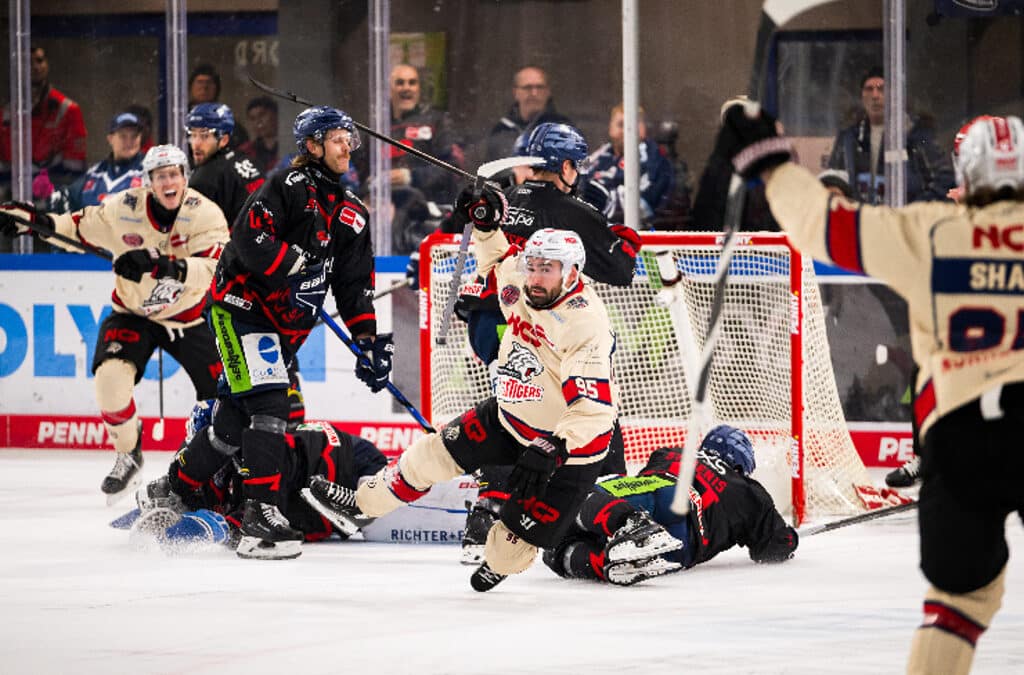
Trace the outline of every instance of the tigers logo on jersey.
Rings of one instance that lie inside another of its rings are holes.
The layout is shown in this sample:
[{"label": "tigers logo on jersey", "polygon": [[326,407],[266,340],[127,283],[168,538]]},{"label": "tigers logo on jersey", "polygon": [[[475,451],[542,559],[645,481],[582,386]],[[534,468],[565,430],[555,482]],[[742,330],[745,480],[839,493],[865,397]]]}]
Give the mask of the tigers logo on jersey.
[{"label": "tigers logo on jersey", "polygon": [[363,230],[366,224],[365,218],[354,209],[350,207],[346,206],[339,212],[339,220],[344,224],[350,227],[358,234]]},{"label": "tigers logo on jersey", "polygon": [[513,403],[543,400],[544,388],[530,382],[533,378],[543,372],[544,367],[537,356],[518,343],[513,343],[512,350],[507,359],[497,370],[497,378],[495,390],[495,395],[498,401],[505,403]]},{"label": "tigers logo on jersey", "polygon": [[184,290],[184,284],[172,278],[161,278],[157,283],[150,295],[142,303],[142,309],[147,316],[153,314],[162,310],[175,302]]}]

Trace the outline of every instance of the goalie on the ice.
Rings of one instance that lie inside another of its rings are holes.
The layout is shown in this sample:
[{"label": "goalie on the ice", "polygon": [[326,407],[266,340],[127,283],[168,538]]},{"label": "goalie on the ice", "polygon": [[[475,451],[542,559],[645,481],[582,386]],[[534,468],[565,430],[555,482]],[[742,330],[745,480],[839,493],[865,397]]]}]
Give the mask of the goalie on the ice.
[{"label": "goalie on the ice", "polygon": [[766,489],[750,476],[756,465],[752,443],[742,430],[721,424],[710,431],[702,441],[690,494],[691,507],[687,515],[678,515],[671,510],[682,450],[678,448],[658,448],[637,476],[621,476],[600,481],[583,504],[572,531],[555,547],[546,550],[543,559],[546,565],[562,577],[600,580],[627,586],[655,576],[701,564],[736,545],[747,547],[751,560],[761,563],[784,562],[792,557],[798,545],[797,531],[786,524]]},{"label": "goalie on the ice", "polygon": [[508,484],[511,496],[487,535],[483,562],[470,579],[474,589],[486,592],[508,575],[524,571],[532,564],[539,548],[552,546],[561,540],[586,495],[592,488],[607,450],[616,414],[611,381],[611,355],[615,344],[604,303],[581,277],[586,255],[578,234],[550,227],[533,233],[521,249],[511,248],[499,227],[507,210],[503,194],[488,186],[479,196],[467,189],[460,197],[456,217],[464,223],[474,214],[474,238],[481,271],[495,287],[501,308],[508,324],[499,349],[496,393],[437,432],[417,440],[401,456],[355,491],[341,491],[334,495],[321,494],[317,485],[311,485],[311,493],[339,524],[354,517],[380,516],[423,496],[431,485],[488,465],[513,465]]}]

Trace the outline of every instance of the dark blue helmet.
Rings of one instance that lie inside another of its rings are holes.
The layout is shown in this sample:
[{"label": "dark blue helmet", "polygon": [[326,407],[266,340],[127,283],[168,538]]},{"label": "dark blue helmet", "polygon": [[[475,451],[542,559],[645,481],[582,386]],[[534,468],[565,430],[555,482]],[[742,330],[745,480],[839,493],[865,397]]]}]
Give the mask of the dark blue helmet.
[{"label": "dark blue helmet", "polygon": [[191,412],[189,417],[186,421],[186,429],[185,444],[188,444],[195,435],[205,430],[211,423],[216,399],[207,399],[196,403]]},{"label": "dark blue helmet", "polygon": [[546,171],[561,172],[563,160],[571,160],[579,173],[587,173],[588,146],[581,132],[576,128],[570,125],[562,123],[544,123],[537,126],[530,135],[527,141],[525,155],[533,157],[539,157],[545,159],[545,164],[535,167]]},{"label": "dark blue helmet", "polygon": [[305,138],[312,138],[318,143],[322,143],[327,131],[334,129],[346,129],[350,134],[349,150],[354,151],[360,146],[360,138],[352,118],[342,110],[326,106],[314,106],[302,111],[295,119],[293,126],[293,134],[300,154],[306,154]]},{"label": "dark blue helmet", "polygon": [[755,470],[756,466],[753,447],[750,440],[744,432],[734,427],[725,424],[714,427],[705,437],[701,445],[701,451],[716,455],[743,475],[748,476]]},{"label": "dark blue helmet", "polygon": [[185,126],[186,132],[190,129],[208,129],[216,131],[218,136],[230,136],[235,126],[234,116],[229,106],[219,103],[200,103],[193,107],[186,116]]}]

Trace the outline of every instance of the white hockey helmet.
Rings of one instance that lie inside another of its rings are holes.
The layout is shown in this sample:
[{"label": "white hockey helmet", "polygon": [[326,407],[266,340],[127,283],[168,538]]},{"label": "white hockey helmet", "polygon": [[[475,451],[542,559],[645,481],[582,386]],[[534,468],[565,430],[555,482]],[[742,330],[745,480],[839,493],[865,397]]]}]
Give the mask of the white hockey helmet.
[{"label": "white hockey helmet", "polygon": [[1024,125],[1019,118],[1014,116],[1000,117],[981,116],[960,131],[964,134],[958,141],[954,157],[957,184],[969,195],[981,189],[998,190],[1005,187],[1015,189],[1024,188]]},{"label": "white hockey helmet", "polygon": [[562,269],[563,289],[572,268],[576,268],[582,272],[586,259],[586,254],[580,236],[573,231],[551,228],[545,228],[535,232],[527,241],[520,256],[520,269],[524,269],[527,258],[539,258],[558,261],[562,263]]},{"label": "white hockey helmet", "polygon": [[156,169],[168,166],[180,166],[187,184],[189,177],[189,164],[187,156],[179,147],[172,145],[156,145],[149,149],[143,159],[142,166],[144,173],[143,177],[144,185],[148,187],[151,183],[150,174]]}]

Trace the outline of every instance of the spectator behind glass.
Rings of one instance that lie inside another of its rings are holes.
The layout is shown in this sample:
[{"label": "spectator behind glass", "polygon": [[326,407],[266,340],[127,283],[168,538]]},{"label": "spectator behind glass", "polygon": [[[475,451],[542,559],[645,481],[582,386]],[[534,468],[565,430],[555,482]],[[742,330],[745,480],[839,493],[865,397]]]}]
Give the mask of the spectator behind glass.
[{"label": "spectator behind glass", "polygon": [[521,136],[528,137],[530,132],[539,124],[548,122],[572,124],[569,118],[557,112],[551,96],[547,74],[541,68],[534,66],[526,66],[515,73],[512,90],[514,101],[508,113],[500,119],[490,131],[487,140],[486,159],[491,160],[514,155],[517,139]]},{"label": "spectator behind glass", "polygon": [[[862,110],[854,124],[840,131],[835,140],[829,162],[829,168],[846,171],[857,200],[870,204],[882,204],[885,198],[884,157],[885,105],[885,83],[883,69],[876,65],[864,75],[860,84]],[[920,117],[916,119],[907,118],[909,130],[906,140],[908,159],[906,174],[907,202],[943,199],[954,183],[952,167],[946,156],[936,144],[933,126]]]},{"label": "spectator behind glass", "polygon": [[250,133],[250,140],[238,146],[237,150],[251,158],[255,164],[265,175],[270,173],[277,165],[280,160],[278,136],[278,107],[276,102],[268,96],[260,96],[250,100],[246,107],[246,118]]},{"label": "spectator behind glass", "polygon": [[[31,114],[32,153],[33,191],[33,199],[44,200],[49,197],[54,185],[68,185],[84,173],[86,165],[86,130],[81,110],[78,104],[49,83],[49,63],[45,52],[41,47],[35,46],[30,49],[31,61],[31,91],[33,106]],[[5,184],[10,182],[11,148],[10,144],[11,116],[9,106],[3,109],[3,120],[0,126],[0,178]]]},{"label": "spectator behind glass", "polygon": [[[620,103],[611,110],[608,131],[609,140],[590,155],[591,169],[590,182],[599,184],[609,195],[603,211],[610,222],[623,223],[625,219],[624,208],[625,197],[624,144],[624,106]],[[648,139],[644,111],[641,107],[638,112],[638,121],[640,176],[640,213],[642,229],[649,229],[656,209],[661,206],[671,191],[674,182],[673,169],[667,158],[662,155],[656,143]]]},{"label": "spectator behind glass", "polygon": [[59,213],[78,211],[84,207],[97,205],[109,195],[143,185],[143,176],[141,144],[141,122],[137,116],[129,112],[120,112],[111,119],[106,138],[111,150],[110,155],[102,161],[91,166],[86,173],[69,186],[55,189],[49,199],[48,211]]},{"label": "spectator behind glass", "polygon": [[152,134],[153,120],[152,113],[149,108],[139,104],[133,104],[126,107],[125,111],[134,115],[138,118],[141,132],[140,146],[140,150],[143,155],[154,145],[154,140]]},{"label": "spectator behind glass", "polygon": [[[213,65],[207,62],[203,62],[196,65],[190,75],[188,83],[189,99],[188,109],[190,110],[200,103],[208,103],[219,102],[221,93],[221,77]],[[236,125],[230,139],[230,147],[237,148],[249,140],[248,134],[242,125]]]}]

